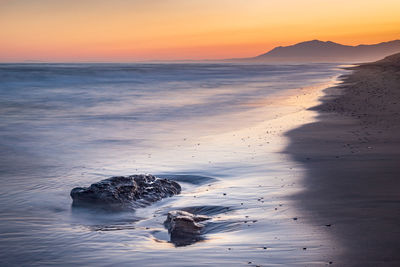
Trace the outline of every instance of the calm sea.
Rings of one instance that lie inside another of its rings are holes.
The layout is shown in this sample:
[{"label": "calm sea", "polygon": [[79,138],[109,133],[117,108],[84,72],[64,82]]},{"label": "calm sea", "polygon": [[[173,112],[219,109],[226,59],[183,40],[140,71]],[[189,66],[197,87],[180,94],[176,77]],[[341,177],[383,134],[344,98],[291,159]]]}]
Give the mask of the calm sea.
[{"label": "calm sea", "polygon": [[[297,111],[295,107],[285,106],[273,102],[277,95],[290,94],[299,88],[327,83],[342,72],[336,65],[326,64],[293,65],[194,64],[0,64],[0,265],[5,266],[34,266],[55,265],[78,266],[203,266],[229,266],[274,264],[303,265],[324,262],[324,247],[320,245],[323,235],[310,226],[297,224],[291,219],[297,214],[287,197],[292,191],[301,190],[295,183],[301,175],[300,167],[279,152],[286,142],[276,127],[269,128],[268,123],[281,115]],[[149,173],[177,179],[183,186],[183,194],[159,202],[149,207],[132,212],[108,214],[97,211],[72,209],[69,193],[74,186],[85,186],[110,176]],[[170,242],[168,234],[162,224],[168,210],[183,208],[214,217],[206,229],[204,239],[187,246],[177,246]],[[301,248],[306,245],[315,248],[316,252],[305,253]],[[315,240],[309,240],[309,233],[315,234]]]}]

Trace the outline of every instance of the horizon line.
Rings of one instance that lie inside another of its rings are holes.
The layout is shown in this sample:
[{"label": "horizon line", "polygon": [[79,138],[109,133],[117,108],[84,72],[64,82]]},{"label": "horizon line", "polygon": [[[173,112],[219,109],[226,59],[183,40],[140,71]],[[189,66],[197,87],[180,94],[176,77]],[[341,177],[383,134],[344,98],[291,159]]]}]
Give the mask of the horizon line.
[{"label": "horizon line", "polygon": [[210,61],[218,62],[238,60],[248,59],[262,55],[270,52],[276,48],[287,47],[293,46],[298,44],[316,41],[326,43],[333,43],[345,46],[354,47],[375,45],[397,41],[400,41],[400,36],[399,39],[394,39],[386,41],[377,42],[369,44],[363,43],[356,45],[348,45],[333,41],[328,40],[323,42],[321,39],[312,39],[310,40],[297,42],[290,45],[282,46],[276,46],[269,50],[263,53],[254,56],[248,57],[236,57],[213,59],[168,59],[140,60],[124,61],[104,60],[106,61],[98,60],[93,61],[89,60],[84,60],[72,61],[68,60],[64,61],[56,61],[48,60],[50,61],[42,60],[28,59],[20,61],[1,61],[0,59],[0,64],[120,64],[155,63],[180,63],[187,62],[185,63],[206,62],[212,62]]}]

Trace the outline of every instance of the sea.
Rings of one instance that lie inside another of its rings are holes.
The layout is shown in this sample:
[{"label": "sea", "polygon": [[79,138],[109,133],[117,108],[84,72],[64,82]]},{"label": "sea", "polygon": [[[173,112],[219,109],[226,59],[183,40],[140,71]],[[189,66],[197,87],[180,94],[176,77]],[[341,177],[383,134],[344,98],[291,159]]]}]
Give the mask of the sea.
[{"label": "sea", "polygon": [[[0,64],[0,266],[279,266],[319,266],[329,262],[333,254],[334,243],[324,228],[303,222],[299,211],[290,196],[302,190],[302,167],[283,152],[288,142],[284,134],[286,130],[311,121],[314,115],[299,103],[289,104],[283,100],[313,87],[325,87],[335,81],[343,71],[335,64],[300,64],[286,65],[211,63],[66,64],[29,63],[21,64]],[[150,174],[175,180],[183,186],[181,194],[157,202],[150,206],[136,210],[115,212],[72,207],[71,188],[86,186],[109,177],[133,174]],[[210,216],[202,236],[193,242],[184,245],[172,242],[163,223],[169,211],[179,209]],[[290,119],[297,112],[309,112],[304,120]]]}]

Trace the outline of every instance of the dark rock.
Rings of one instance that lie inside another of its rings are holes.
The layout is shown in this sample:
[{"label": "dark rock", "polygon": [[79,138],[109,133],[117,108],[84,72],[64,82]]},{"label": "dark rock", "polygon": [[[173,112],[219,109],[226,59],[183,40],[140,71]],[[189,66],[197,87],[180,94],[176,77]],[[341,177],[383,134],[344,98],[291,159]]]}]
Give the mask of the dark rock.
[{"label": "dark rock", "polygon": [[171,238],[171,242],[178,246],[190,245],[202,239],[201,236],[201,232],[205,225],[201,222],[211,219],[210,217],[202,215],[196,215],[185,211],[179,210],[170,211],[164,224],[170,234]]},{"label": "dark rock", "polygon": [[112,177],[93,184],[89,187],[79,187],[72,189],[70,194],[73,200],[73,206],[98,206],[106,208],[114,208],[118,209],[123,208],[137,208],[146,206],[163,198],[169,197],[180,193],[181,189],[180,185],[172,180],[159,178],[151,175],[134,175],[130,176],[124,176]]}]

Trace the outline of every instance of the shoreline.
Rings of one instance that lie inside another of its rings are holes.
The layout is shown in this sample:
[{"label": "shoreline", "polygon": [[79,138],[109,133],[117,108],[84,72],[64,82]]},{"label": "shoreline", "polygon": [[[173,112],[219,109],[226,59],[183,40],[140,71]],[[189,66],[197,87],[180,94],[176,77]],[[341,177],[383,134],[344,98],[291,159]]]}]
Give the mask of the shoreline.
[{"label": "shoreline", "polygon": [[305,168],[303,183],[305,190],[292,196],[294,201],[308,223],[326,228],[333,243],[337,243],[339,247],[332,247],[338,257],[331,262],[343,266],[400,266],[400,205],[400,127],[400,53],[380,61],[351,68],[354,72],[344,76],[342,83],[335,87],[324,90],[325,95],[321,99],[323,103],[311,109],[318,112],[317,121],[286,132],[289,144],[284,151]]}]

